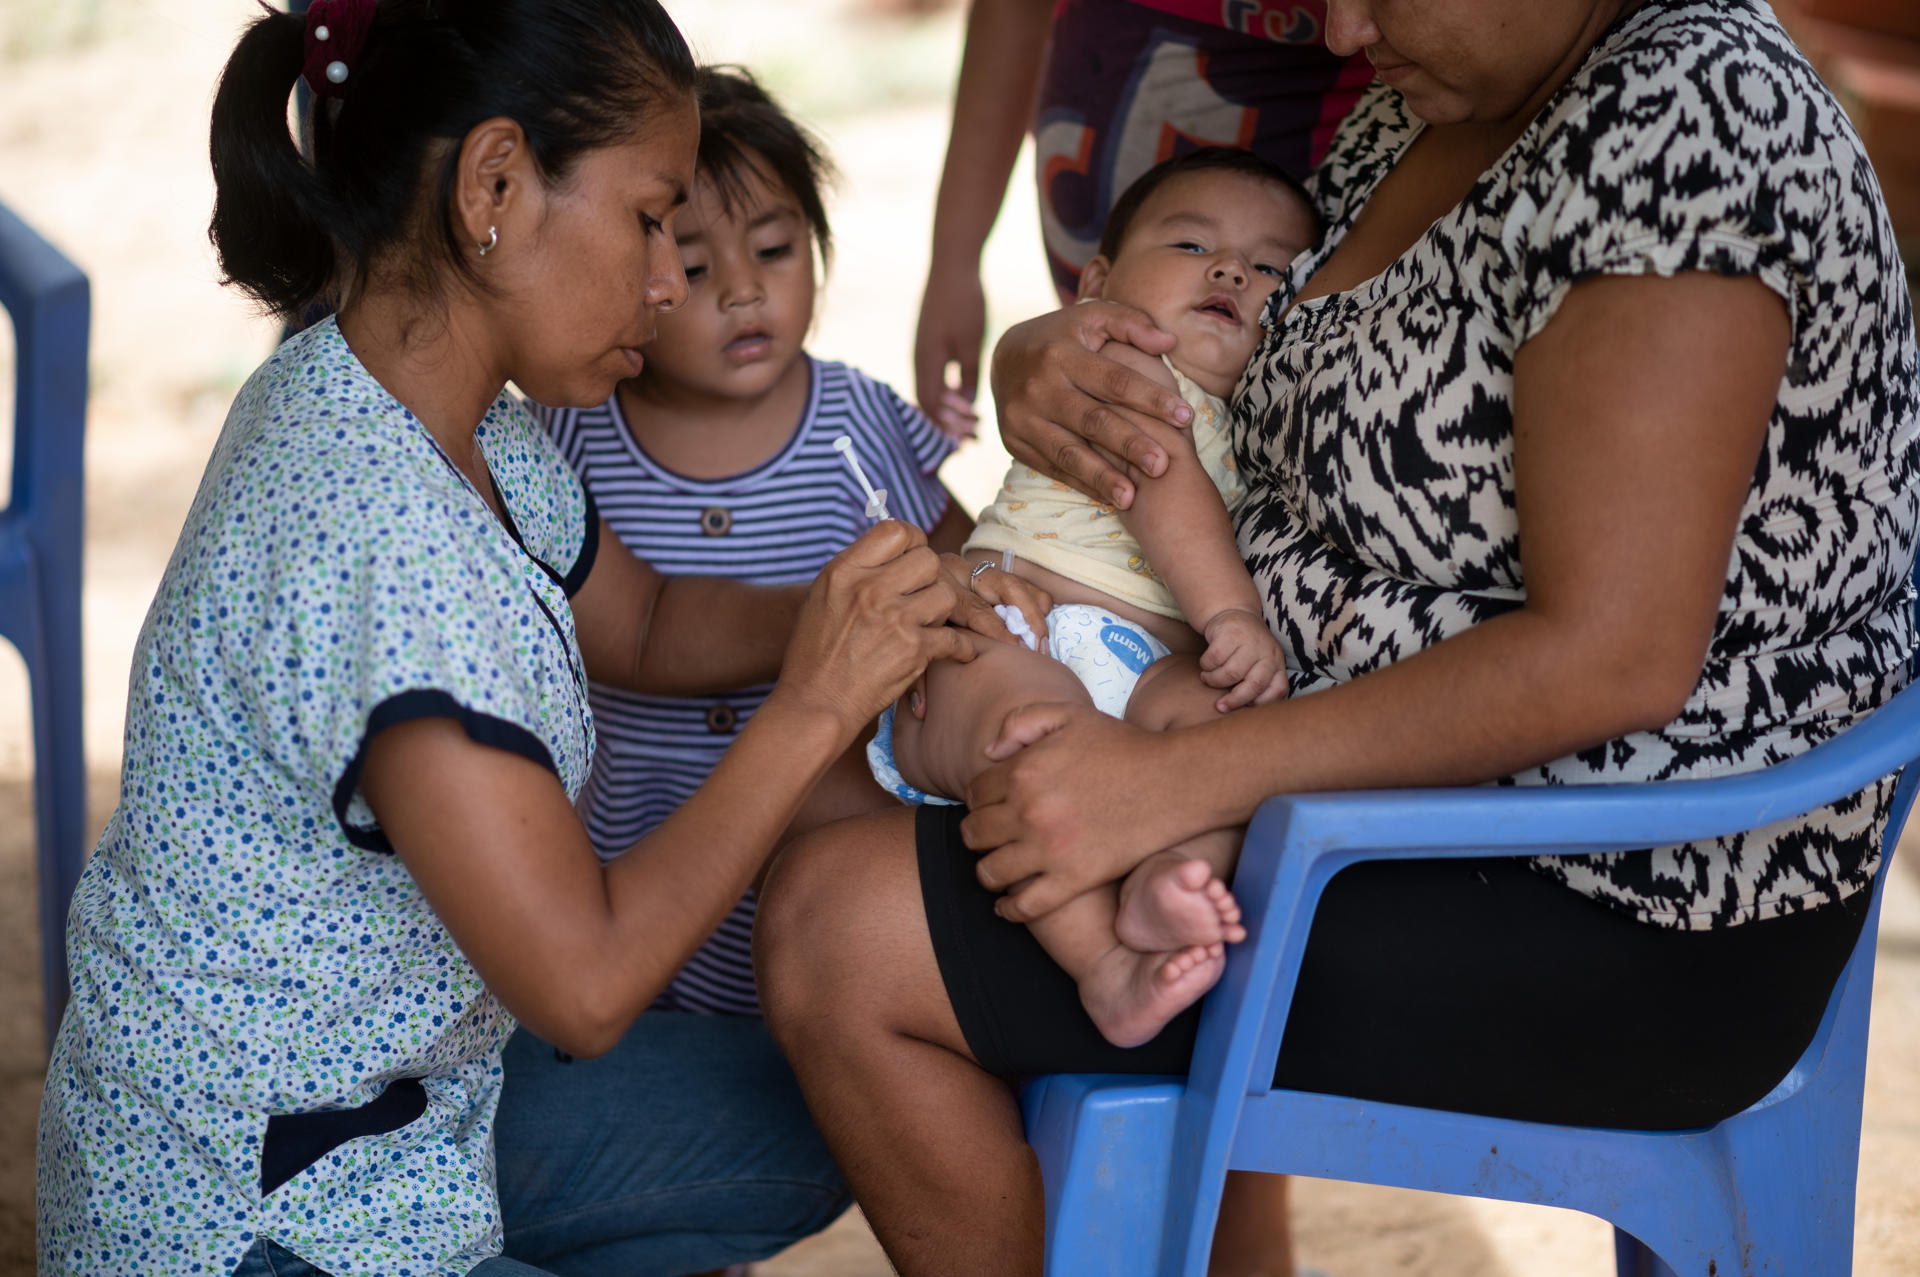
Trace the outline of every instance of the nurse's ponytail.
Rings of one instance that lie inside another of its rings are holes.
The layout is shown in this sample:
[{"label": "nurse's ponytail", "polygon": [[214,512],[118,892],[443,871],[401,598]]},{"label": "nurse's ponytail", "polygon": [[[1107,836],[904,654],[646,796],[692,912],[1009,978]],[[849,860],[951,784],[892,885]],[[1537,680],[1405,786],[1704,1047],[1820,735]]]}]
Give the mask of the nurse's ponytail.
[{"label": "nurse's ponytail", "polygon": [[214,102],[210,151],[217,196],[210,231],[226,278],[276,312],[290,315],[326,292],[337,271],[336,247],[328,229],[338,218],[325,184],[297,149],[288,128],[288,101],[304,65],[304,19],[292,14],[267,14],[249,26],[228,62]]}]

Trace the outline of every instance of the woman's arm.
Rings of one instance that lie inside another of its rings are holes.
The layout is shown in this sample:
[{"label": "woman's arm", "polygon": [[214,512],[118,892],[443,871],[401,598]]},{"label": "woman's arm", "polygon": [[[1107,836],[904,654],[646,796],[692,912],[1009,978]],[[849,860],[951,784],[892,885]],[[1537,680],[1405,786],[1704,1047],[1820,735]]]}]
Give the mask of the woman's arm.
[{"label": "woman's arm", "polygon": [[1713,632],[1735,534],[1785,366],[1791,330],[1782,301],[1756,280],[1697,273],[1676,277],[1599,278],[1574,287],[1549,325],[1517,353],[1513,407],[1520,552],[1527,596],[1523,606],[1341,687],[1228,716],[1200,727],[1155,735],[1048,706],[1012,715],[995,755],[1006,760],[975,781],[965,833],[988,887],[1017,887],[1000,905],[1007,917],[1029,921],[1092,886],[1121,876],[1148,853],[1204,830],[1243,824],[1264,796],[1279,792],[1480,783],[1673,720],[1694,691]]},{"label": "woman's arm", "polygon": [[[794,625],[810,588],[807,583],[767,587],[719,577],[667,577],[628,550],[603,520],[599,532],[598,551],[585,583],[571,600],[578,641],[588,675],[596,681],[655,696],[708,695],[771,681],[779,675]],[[980,599],[968,595],[957,599],[952,622],[988,637],[1008,640],[1004,625]],[[935,552],[956,554],[973,524],[957,502],[950,500],[948,509],[928,535]]]},{"label": "woman's arm", "polygon": [[807,584],[760,586],[720,577],[667,577],[628,550],[603,520],[599,528],[598,550],[585,583],[571,600],[579,645],[588,675],[594,680],[638,692],[663,696],[707,695],[771,681],[779,674],[783,654],[809,588]]},{"label": "woman's arm", "polygon": [[[1033,113],[1053,6],[1052,0],[974,0],[969,15],[948,145],[937,197],[930,265],[915,338],[916,394],[921,408],[951,436],[971,435],[978,422],[971,405],[976,395],[980,354],[985,332],[985,302],[980,279],[980,256],[1004,199],[1007,184]],[[958,393],[947,385],[947,366],[959,364]]]},{"label": "woman's arm", "polygon": [[561,786],[549,771],[517,755],[475,744],[450,718],[421,719],[387,728],[369,744],[361,784],[381,827],[468,959],[511,1012],[542,1037],[577,1055],[606,1051],[739,898],[815,783],[863,727],[935,658],[972,659],[972,639],[944,622],[955,606],[954,587],[920,534],[897,522],[880,525],[826,568],[806,602],[787,655],[788,670],[694,797],[620,859],[601,867]]}]

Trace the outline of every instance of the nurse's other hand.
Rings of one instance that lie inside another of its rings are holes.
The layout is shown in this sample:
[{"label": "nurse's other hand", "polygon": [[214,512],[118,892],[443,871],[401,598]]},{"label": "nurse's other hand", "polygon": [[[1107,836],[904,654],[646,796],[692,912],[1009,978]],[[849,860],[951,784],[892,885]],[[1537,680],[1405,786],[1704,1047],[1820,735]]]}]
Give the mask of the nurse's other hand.
[{"label": "nurse's other hand", "polygon": [[1008,328],[995,349],[991,365],[991,381],[1002,437],[1012,457],[1043,474],[1068,483],[1094,499],[1130,509],[1134,483],[1109,460],[1118,457],[1150,477],[1165,472],[1166,452],[1129,417],[1133,412],[1183,428],[1191,425],[1192,409],[1179,395],[1098,352],[1109,340],[1123,341],[1153,356],[1169,352],[1175,340],[1140,310],[1109,301],[1086,301]]},{"label": "nurse's other hand", "polygon": [[975,565],[958,555],[942,555],[943,568],[962,595],[951,622],[989,638],[1012,643],[1020,643],[996,610],[994,605],[1008,605],[1020,610],[1038,643],[1046,639],[1046,617],[1052,606],[1051,596],[1038,586],[998,567],[989,567],[976,573]]},{"label": "nurse's other hand", "polygon": [[958,592],[920,529],[891,519],[876,525],[827,564],[811,586],[787,649],[780,681],[782,699],[824,709],[839,718],[849,737],[900,697],[931,661],[939,659],[972,660],[975,641],[968,631],[946,624],[960,604]]}]

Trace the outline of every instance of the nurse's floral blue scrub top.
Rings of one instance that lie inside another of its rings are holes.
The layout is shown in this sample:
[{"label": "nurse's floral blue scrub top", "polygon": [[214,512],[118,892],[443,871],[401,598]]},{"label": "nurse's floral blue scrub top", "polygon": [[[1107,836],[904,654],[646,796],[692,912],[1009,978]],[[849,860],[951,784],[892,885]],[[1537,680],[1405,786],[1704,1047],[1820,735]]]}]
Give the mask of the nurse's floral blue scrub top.
[{"label": "nurse's floral blue scrub top", "polygon": [[586,777],[594,741],[568,596],[585,578],[595,550],[596,515],[570,470],[515,397],[503,393],[486,414],[478,437],[510,522],[504,527],[411,415],[367,373],[330,319],[287,342],[239,392],[142,632],[132,665],[121,801],[80,882],[67,935],[74,991],[49,1068],[38,1132],[39,1269],[56,1274],[229,1274],[256,1238],[265,1235],[339,1277],[463,1274],[501,1245],[491,1133],[511,1017],[481,982],[386,841],[357,788],[366,744],[382,728],[417,716],[453,716],[475,740],[519,753],[554,771],[571,799]]}]

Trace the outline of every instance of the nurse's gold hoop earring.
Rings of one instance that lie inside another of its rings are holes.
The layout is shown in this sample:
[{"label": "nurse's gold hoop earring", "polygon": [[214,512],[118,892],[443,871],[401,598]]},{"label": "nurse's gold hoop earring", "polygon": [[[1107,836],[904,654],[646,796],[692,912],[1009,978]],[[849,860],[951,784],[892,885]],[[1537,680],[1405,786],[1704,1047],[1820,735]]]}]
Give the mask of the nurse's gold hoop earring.
[{"label": "nurse's gold hoop earring", "polygon": [[489,254],[498,244],[498,235],[496,226],[489,226],[489,240],[478,246],[478,255],[483,258]]}]

